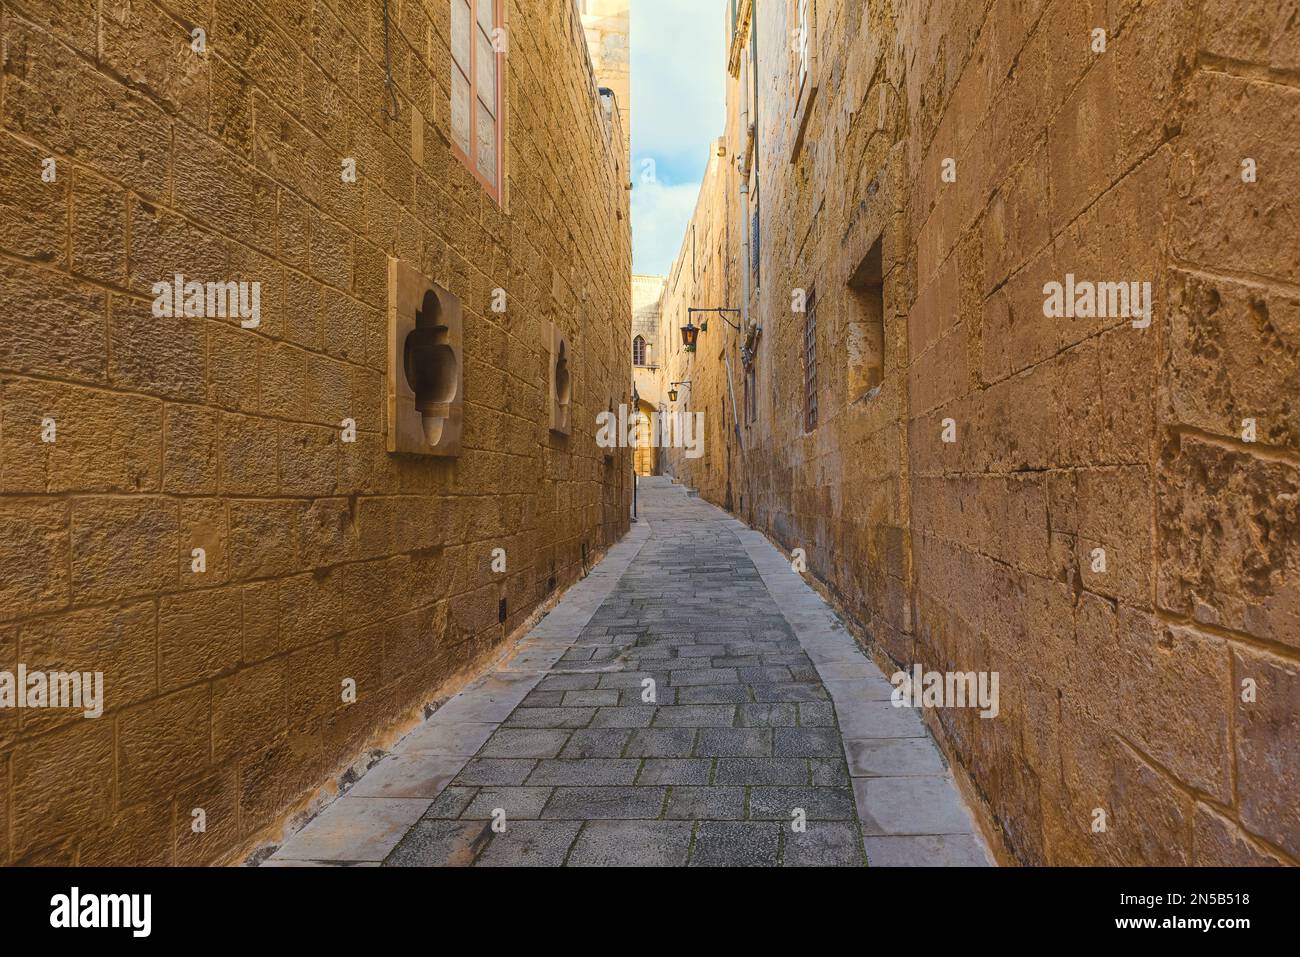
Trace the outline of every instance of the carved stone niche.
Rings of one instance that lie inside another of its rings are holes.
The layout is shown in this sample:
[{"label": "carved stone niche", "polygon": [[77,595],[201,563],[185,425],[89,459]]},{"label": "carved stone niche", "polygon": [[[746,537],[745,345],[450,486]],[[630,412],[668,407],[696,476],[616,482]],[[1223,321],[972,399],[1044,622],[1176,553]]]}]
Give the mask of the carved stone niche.
[{"label": "carved stone niche", "polygon": [[572,375],[573,364],[571,347],[568,340],[555,324],[551,322],[549,330],[548,368],[549,427],[551,431],[566,435],[572,434],[572,398],[573,394]]},{"label": "carved stone niche", "polygon": [[388,417],[387,446],[389,452],[434,456],[455,456],[461,454],[463,427],[463,315],[460,300],[399,260],[390,258],[388,280],[389,296],[387,386]]}]

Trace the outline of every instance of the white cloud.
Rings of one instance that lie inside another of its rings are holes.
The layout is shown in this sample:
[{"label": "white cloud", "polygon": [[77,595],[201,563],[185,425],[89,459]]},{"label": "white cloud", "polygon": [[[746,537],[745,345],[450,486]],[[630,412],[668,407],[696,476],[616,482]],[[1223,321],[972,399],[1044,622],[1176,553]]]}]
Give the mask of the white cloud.
[{"label": "white cloud", "polygon": [[[633,195],[634,268],[641,273],[665,273],[678,251],[693,210],[712,141],[725,132],[726,24],[727,0],[642,0],[631,7]],[[647,158],[654,159],[656,182],[642,183],[643,162]]]},{"label": "white cloud", "polygon": [[633,236],[634,271],[644,274],[666,275],[680,249],[686,230],[695,207],[701,183],[669,185],[658,182],[638,183],[631,198],[631,214],[634,227]]},{"label": "white cloud", "polygon": [[681,159],[702,165],[710,141],[723,133],[725,124],[726,30],[726,0],[655,0],[632,4],[632,94],[634,150],[639,154],[656,156],[661,165],[673,165]]}]

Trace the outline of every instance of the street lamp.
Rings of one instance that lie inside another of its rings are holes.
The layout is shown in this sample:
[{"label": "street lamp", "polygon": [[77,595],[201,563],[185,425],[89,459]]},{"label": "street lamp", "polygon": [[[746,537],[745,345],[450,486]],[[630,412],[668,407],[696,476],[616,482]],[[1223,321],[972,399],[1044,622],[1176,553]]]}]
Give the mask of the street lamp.
[{"label": "street lamp", "polygon": [[684,343],[689,351],[694,352],[699,333],[707,332],[708,326],[708,318],[704,319],[698,328],[693,325],[693,315],[697,313],[707,313],[716,314],[732,328],[737,331],[741,331],[740,325],[727,318],[727,313],[740,314],[739,309],[688,307],[688,324],[681,328]]},{"label": "street lamp", "polygon": [[700,329],[694,325],[688,313],[688,322],[686,326],[681,327],[681,331],[684,348],[688,352],[694,352],[696,349],[696,345]]},{"label": "street lamp", "polygon": [[682,385],[688,386],[691,384],[689,380],[685,380],[677,382],[671,382],[668,394],[669,402],[676,402],[679,394],[675,386]]}]

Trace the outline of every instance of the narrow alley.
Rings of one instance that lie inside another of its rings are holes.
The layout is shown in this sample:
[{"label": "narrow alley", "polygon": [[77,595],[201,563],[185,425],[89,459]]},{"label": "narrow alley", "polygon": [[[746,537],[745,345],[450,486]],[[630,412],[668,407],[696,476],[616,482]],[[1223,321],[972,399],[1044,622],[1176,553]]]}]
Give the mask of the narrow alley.
[{"label": "narrow alley", "polygon": [[[21,916],[42,925],[51,896],[68,894],[63,926],[77,928],[76,891],[101,869],[172,868],[205,876],[157,879],[159,919],[194,923],[192,899],[282,903],[277,887],[368,887],[383,900],[486,880],[359,867],[534,866],[989,867],[986,881],[960,871],[917,893],[915,872],[821,877],[885,912],[958,896],[979,922],[1010,899],[1050,901],[1068,924],[1107,919],[1120,876],[1078,878],[1078,868],[1290,868],[1300,864],[1300,198],[1300,0],[0,0],[0,868],[39,868],[58,885]],[[1196,889],[1243,900],[1251,888],[1217,878]],[[1045,884],[1017,868],[1058,868]],[[1061,885],[1093,881],[1087,901]]]},{"label": "narrow alley", "polygon": [[941,758],[917,715],[890,704],[891,685],[861,652],[827,606],[762,536],[663,478],[641,479],[641,519],[631,534],[489,673],[442,707],[319,816],[273,854],[270,864],[501,865],[767,866],[982,865],[989,861]]}]

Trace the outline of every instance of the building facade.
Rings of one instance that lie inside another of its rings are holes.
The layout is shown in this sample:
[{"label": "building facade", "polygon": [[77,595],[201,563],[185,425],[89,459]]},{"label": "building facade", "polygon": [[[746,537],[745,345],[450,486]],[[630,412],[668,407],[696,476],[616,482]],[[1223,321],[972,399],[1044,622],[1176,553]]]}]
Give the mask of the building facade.
[{"label": "building facade", "polygon": [[653,418],[663,400],[663,383],[661,359],[663,344],[660,334],[664,279],[658,276],[634,275],[632,279],[632,336],[630,345],[632,360],[634,395],[637,400],[638,425],[635,470],[638,475],[658,474],[657,448],[650,431]]},{"label": "building facade", "polygon": [[631,105],[630,31],[630,14],[631,0],[576,0],[580,13],[594,69],[601,86],[611,91],[622,113],[625,154],[630,165]]},{"label": "building facade", "polygon": [[[664,340],[686,322],[685,307],[733,307],[740,331],[710,320],[694,354],[670,350],[669,379],[691,381],[681,400],[709,417],[704,459],[666,452],[664,469],[806,557],[808,573],[838,602],[884,667],[1000,674],[1001,713],[987,721],[970,709],[926,709],[925,715],[1005,860],[1034,864],[1294,864],[1300,855],[1300,717],[1300,429],[1291,400],[1300,382],[1296,197],[1286,174],[1297,159],[1296,29],[1268,0],[1150,0],[1107,4],[1060,0],[993,0],[942,6],[849,0],[731,0],[727,132],[665,292]],[[731,392],[739,394],[740,430],[726,420]]]},{"label": "building facade", "polygon": [[0,707],[0,864],[198,864],[237,859],[320,793],[361,754],[383,745],[476,672],[530,616],[573,581],[629,526],[632,452],[595,445],[596,414],[629,401],[630,248],[626,138],[621,108],[600,94],[577,5],[550,0],[337,2],[25,3],[0,2],[0,418],[0,672],[102,674],[102,716],[30,707]]},{"label": "building facade", "polygon": [[[669,442],[664,451],[664,471],[678,481],[706,492],[710,498],[730,508],[739,504],[736,433],[733,400],[742,370],[737,349],[737,314],[689,311],[732,308],[735,298],[730,291],[737,267],[731,246],[736,233],[729,218],[734,207],[726,192],[734,187],[733,156],[724,138],[711,145],[696,206],[681,249],[665,282],[660,337],[664,345],[664,400],[660,409],[662,416],[701,416],[703,454]],[[680,329],[688,323],[701,329],[694,351],[687,348]]]}]

